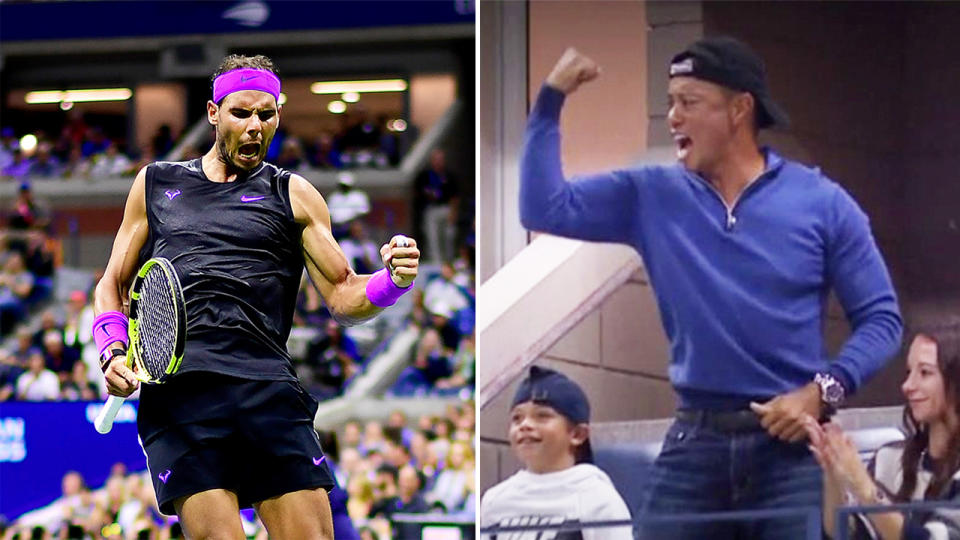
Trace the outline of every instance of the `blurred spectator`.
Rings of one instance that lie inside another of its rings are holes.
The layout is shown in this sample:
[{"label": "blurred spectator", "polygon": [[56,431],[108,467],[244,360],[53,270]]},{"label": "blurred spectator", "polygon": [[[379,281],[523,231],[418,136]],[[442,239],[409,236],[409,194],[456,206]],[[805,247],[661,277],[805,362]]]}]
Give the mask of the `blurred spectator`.
[{"label": "blurred spectator", "polygon": [[27,271],[22,255],[17,252],[13,252],[8,255],[0,273],[0,324],[6,331],[13,328],[14,324],[26,315],[26,302],[34,286],[34,276]]},{"label": "blurred spectator", "polygon": [[145,147],[141,149],[140,157],[130,166],[130,174],[135,175],[142,169],[153,162],[158,161],[157,154],[149,147]]},{"label": "blurred spectator", "polygon": [[349,223],[354,220],[361,218],[369,213],[371,209],[369,198],[365,192],[354,187],[355,181],[353,174],[346,172],[338,174],[338,190],[331,194],[327,198],[333,233],[338,240],[347,235]]},{"label": "blurred spectator", "polygon": [[94,126],[84,131],[84,141],[81,143],[82,153],[84,157],[92,159],[95,155],[105,152],[110,142],[101,128]]},{"label": "blurred spectator", "polygon": [[412,306],[410,314],[408,316],[410,323],[416,327],[421,329],[425,327],[429,324],[429,315],[425,307],[424,298],[424,292],[422,288],[417,288],[412,293]]},{"label": "blurred spectator", "polygon": [[133,475],[127,478],[126,489],[128,500],[121,505],[117,515],[116,523],[118,523],[126,534],[126,538],[133,540],[142,531],[147,531],[149,535],[159,533],[157,524],[165,521],[159,511],[153,486],[150,482],[145,482],[141,475]]},{"label": "blurred spectator", "polygon": [[60,175],[62,168],[59,159],[51,154],[51,145],[46,142],[40,142],[37,147],[35,156],[29,170],[28,176],[44,178],[52,178]]},{"label": "blurred spectator", "polygon": [[325,331],[319,339],[312,340],[307,348],[305,363],[311,369],[312,381],[308,383],[308,387],[319,397],[327,398],[342,393],[346,381],[355,374],[358,368],[356,364],[360,358],[356,345],[352,339],[343,332],[343,328],[333,318],[326,321]]},{"label": "blurred spectator", "polygon": [[372,450],[382,451],[385,445],[382,425],[378,421],[372,420],[365,424],[363,442],[357,449],[362,453],[368,453]]},{"label": "blurred spectator", "polygon": [[343,446],[346,447],[356,448],[361,442],[361,435],[362,435],[359,422],[355,420],[351,420],[344,424],[343,433]]},{"label": "blurred spectator", "polygon": [[40,350],[35,350],[28,359],[28,371],[24,373],[17,379],[16,388],[17,399],[27,401],[35,401],[54,400],[58,398],[60,393],[59,379],[55,373],[45,368],[44,357]]},{"label": "blurred spectator", "polygon": [[61,139],[70,147],[80,147],[86,139],[89,128],[84,118],[82,110],[78,108],[73,108],[68,114],[67,122],[61,131]]},{"label": "blurred spectator", "polygon": [[46,351],[44,348],[44,338],[46,333],[52,330],[58,331],[62,333],[63,330],[58,321],[57,315],[53,309],[47,309],[42,313],[40,323],[40,328],[33,333],[31,340],[32,345],[41,349],[46,355]]},{"label": "blurred spectator", "polygon": [[390,120],[389,115],[382,114],[377,116],[377,124],[381,131],[379,146],[380,153],[384,156],[386,163],[381,165],[397,166],[399,164],[401,151],[399,138],[394,132],[389,129],[387,125]]},{"label": "blurred spectator", "polygon": [[104,492],[99,505],[101,523],[105,525],[117,522],[120,511],[126,502],[127,497],[126,488],[126,484],[124,475],[111,475],[106,482]]},{"label": "blurred spectator", "polygon": [[24,373],[24,367],[26,363],[19,363],[14,355],[4,350],[0,350],[0,402],[10,400],[14,395],[16,382],[18,377]]},{"label": "blurred spectator", "polygon": [[445,511],[450,512],[461,508],[468,493],[467,486],[467,477],[474,475],[474,466],[473,453],[469,443],[459,441],[451,444],[448,457],[444,469],[439,473],[432,489],[426,499],[432,504],[439,503]]},{"label": "blurred spectator", "polygon": [[348,227],[348,236],[339,242],[340,246],[354,270],[360,274],[371,274],[383,266],[378,245],[368,238],[365,224],[360,220],[353,220]]},{"label": "blurred spectator", "polygon": [[9,165],[13,162],[13,155],[15,150],[19,148],[19,143],[16,139],[14,129],[8,126],[1,129],[0,132],[0,171],[4,170]]},{"label": "blurred spectator", "polygon": [[373,483],[373,489],[374,501],[369,512],[368,517],[373,518],[382,515],[388,518],[396,511],[396,504],[398,499],[397,494],[398,470],[391,465],[384,464],[377,467]]},{"label": "blurred spectator", "polygon": [[109,141],[106,146],[103,153],[94,154],[91,159],[93,163],[90,174],[92,178],[97,179],[122,176],[130,174],[132,166],[131,160],[125,155],[120,153],[115,142]]},{"label": "blurred spectator", "polygon": [[411,460],[411,457],[408,449],[398,440],[392,440],[388,439],[386,444],[385,453],[386,462],[399,469],[409,464]]},{"label": "blurred spectator", "polygon": [[27,268],[37,279],[35,285],[43,288],[42,294],[38,294],[39,290],[34,292],[34,297],[38,299],[44,298],[52,292],[53,278],[57,264],[57,259],[59,248],[59,241],[46,233],[43,229],[36,229],[26,232],[24,251],[24,261]]},{"label": "blurred spectator", "polygon": [[68,381],[71,378],[74,364],[77,363],[79,355],[75,355],[72,351],[65,348],[63,338],[63,332],[59,330],[48,330],[43,337],[43,348],[45,352],[45,359],[46,367],[57,375],[61,385]]},{"label": "blurred spectator", "polygon": [[[366,109],[358,105],[343,115],[348,126],[340,139],[340,145],[343,151],[358,155],[365,151],[369,153],[379,148],[381,127],[369,119],[369,114]],[[359,163],[354,159],[355,164],[362,166],[370,164],[361,159]]]},{"label": "blurred spectator", "polygon": [[414,433],[407,425],[408,420],[405,414],[402,410],[396,409],[391,412],[387,422],[387,426],[399,432],[402,444],[408,448]]},{"label": "blurred spectator", "polygon": [[354,522],[359,522],[367,518],[370,514],[374,500],[373,484],[364,475],[354,475],[349,480],[347,486],[347,490],[349,497],[347,504],[348,514]]},{"label": "blurred spectator", "polygon": [[89,401],[100,399],[99,387],[88,379],[88,366],[83,362],[75,362],[72,369],[70,378],[61,384],[61,397],[63,400],[74,401],[78,400]]},{"label": "blurred spectator", "polygon": [[441,266],[440,274],[431,278],[427,283],[424,289],[424,303],[428,310],[434,311],[434,307],[441,304],[445,306],[454,313],[466,308],[471,304],[466,292],[454,280],[456,276],[455,270],[452,264],[445,261]]},{"label": "blurred spectator", "polygon": [[328,132],[323,132],[317,137],[312,153],[312,165],[317,168],[322,169],[338,169],[342,167],[342,163],[340,157],[340,153],[336,147],[333,135]]},{"label": "blurred spectator", "polygon": [[458,219],[459,195],[457,180],[446,166],[445,151],[436,147],[430,155],[430,167],[419,174],[414,182],[414,220],[419,226],[417,238],[423,238],[427,242],[421,242],[420,250],[425,254],[425,260],[433,263],[452,260],[454,256],[454,247],[456,239],[456,224]]},{"label": "blurred spectator", "polygon": [[22,366],[26,366],[30,354],[34,351],[30,350],[35,347],[32,340],[32,335],[27,327],[21,326],[16,331],[14,344],[10,352],[15,362]]},{"label": "blurred spectator", "polygon": [[287,170],[295,171],[306,165],[303,149],[300,141],[297,137],[289,136],[283,142],[281,152],[275,164],[280,167]]},{"label": "blurred spectator", "polygon": [[[65,347],[77,358],[84,359],[84,348],[93,341],[92,332],[94,313],[92,304],[87,304],[87,296],[85,292],[80,290],[74,290],[70,294],[66,307],[66,314],[63,332],[63,339]],[[93,367],[98,368],[98,365],[88,365],[88,368]]]},{"label": "blurred spectator", "polygon": [[172,135],[171,129],[168,124],[164,124],[159,127],[157,132],[152,139],[150,149],[153,155],[163,157],[173,149],[174,145],[174,139]]},{"label": "blurred spectator", "polygon": [[79,145],[75,145],[70,148],[67,161],[64,165],[61,173],[64,178],[85,179],[89,178],[91,170],[91,164],[89,160],[83,156],[82,150]]},{"label": "blurred spectator", "polygon": [[442,389],[447,389],[458,388],[472,385],[475,379],[475,334],[469,334],[462,339],[452,359],[452,365],[453,373],[448,377],[441,378],[434,383],[436,387]]},{"label": "blurred spectator", "polygon": [[13,150],[12,158],[8,164],[0,171],[0,175],[3,179],[24,180],[29,176],[30,169],[34,161],[27,156],[19,147]]},{"label": "blurred spectator", "polygon": [[397,510],[407,513],[422,513],[427,512],[431,509],[426,502],[421,492],[422,484],[422,480],[420,475],[416,469],[409,464],[399,469],[399,496],[401,505]]},{"label": "blurred spectator", "polygon": [[17,197],[12,206],[12,210],[9,220],[9,224],[12,229],[18,230],[22,230],[34,227],[44,227],[49,224],[49,215],[46,204],[36,199],[33,195],[30,183],[25,181],[20,184],[20,186]]}]

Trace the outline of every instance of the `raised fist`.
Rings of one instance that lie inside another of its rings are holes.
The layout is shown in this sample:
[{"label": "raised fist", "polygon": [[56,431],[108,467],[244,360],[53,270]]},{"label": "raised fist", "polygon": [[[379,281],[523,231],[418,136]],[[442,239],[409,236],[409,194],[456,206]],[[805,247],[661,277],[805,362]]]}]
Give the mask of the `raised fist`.
[{"label": "raised fist", "polygon": [[592,80],[598,77],[601,71],[599,65],[593,60],[570,47],[563,54],[546,79],[546,84],[565,94],[569,94],[577,89],[581,84]]}]

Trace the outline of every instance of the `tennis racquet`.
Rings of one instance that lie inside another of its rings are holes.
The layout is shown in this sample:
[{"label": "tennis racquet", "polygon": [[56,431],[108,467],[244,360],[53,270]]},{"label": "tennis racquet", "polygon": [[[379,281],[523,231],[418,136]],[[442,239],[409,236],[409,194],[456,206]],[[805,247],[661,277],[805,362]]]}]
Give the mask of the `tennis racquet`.
[{"label": "tennis racquet", "polygon": [[[186,312],[182,288],[174,267],[168,259],[158,257],[148,260],[140,269],[132,285],[130,294],[129,345],[126,362],[140,381],[149,384],[162,383],[177,371],[183,356],[186,337]],[[98,433],[110,432],[114,420],[125,398],[111,395],[94,422]]]}]

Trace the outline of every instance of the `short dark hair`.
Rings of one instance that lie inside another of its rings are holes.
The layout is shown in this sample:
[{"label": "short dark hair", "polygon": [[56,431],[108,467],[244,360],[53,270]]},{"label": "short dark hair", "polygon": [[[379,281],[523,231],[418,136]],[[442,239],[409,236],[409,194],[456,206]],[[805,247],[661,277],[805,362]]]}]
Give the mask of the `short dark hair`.
[{"label": "short dark hair", "polygon": [[271,72],[280,79],[279,72],[271,59],[263,55],[248,56],[235,54],[232,54],[225,57],[217,69],[212,75],[210,79],[211,91],[212,93],[214,80],[224,73],[238,69],[247,68],[265,70]]},{"label": "short dark hair", "polygon": [[398,468],[390,464],[384,463],[379,466],[376,471],[376,474],[385,474],[390,475],[395,485],[398,483],[398,478],[399,472]]}]

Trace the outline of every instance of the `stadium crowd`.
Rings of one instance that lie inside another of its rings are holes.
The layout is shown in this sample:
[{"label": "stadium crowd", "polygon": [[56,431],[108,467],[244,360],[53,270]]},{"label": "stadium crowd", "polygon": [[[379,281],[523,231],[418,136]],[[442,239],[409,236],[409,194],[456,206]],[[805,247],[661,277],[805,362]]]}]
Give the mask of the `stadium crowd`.
[{"label": "stadium crowd", "polygon": [[[66,113],[58,135],[22,127],[4,126],[0,132],[0,181],[21,181],[29,179],[57,179],[68,180],[131,177],[143,166],[166,156],[175,146],[182,134],[174,134],[169,125],[163,124],[148,141],[134,149],[123,133],[90,123],[78,108]],[[341,125],[339,131],[325,131],[314,137],[301,136],[280,128],[267,152],[267,160],[289,170],[302,171],[331,169],[384,168],[396,167],[418,132],[403,121],[392,120],[383,114],[374,119],[361,109],[341,115]],[[195,145],[186,147],[180,159],[200,157],[195,147],[205,147],[208,141],[201,141]],[[21,141],[26,135],[32,142],[21,146]]]},{"label": "stadium crowd", "polygon": [[[475,514],[474,453],[475,414],[473,403],[447,406],[442,415],[421,415],[413,425],[401,411],[393,411],[387,420],[348,421],[335,433],[321,434],[326,455],[332,460],[339,486],[331,495],[334,518],[344,529],[337,531],[337,538],[405,539],[420,538],[418,525],[392,523],[391,518],[398,514],[420,514],[431,513],[472,518]],[[0,521],[0,538],[7,540],[38,538],[113,540],[163,540],[182,537],[176,518],[160,514],[147,471],[128,471],[124,464],[116,463],[102,486],[96,489],[88,487],[82,475],[75,471],[66,472],[62,481],[62,495],[48,506],[29,512],[10,524]],[[244,531],[249,539],[267,539],[267,533],[252,511],[243,511]]]}]

